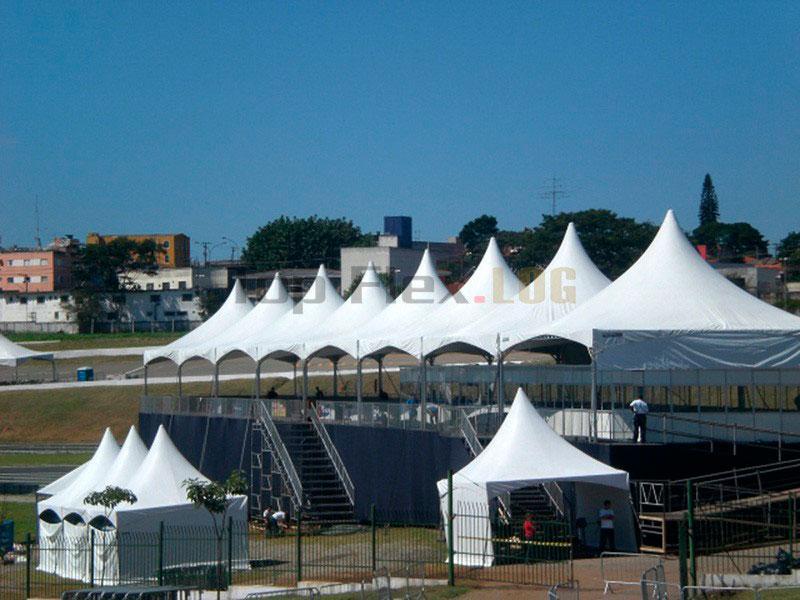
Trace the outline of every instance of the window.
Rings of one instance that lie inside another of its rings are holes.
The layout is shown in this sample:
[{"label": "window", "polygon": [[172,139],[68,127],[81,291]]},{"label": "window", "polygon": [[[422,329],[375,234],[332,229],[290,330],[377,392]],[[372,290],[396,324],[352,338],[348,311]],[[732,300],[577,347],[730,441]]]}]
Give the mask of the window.
[{"label": "window", "polygon": [[48,259],[40,259],[40,265],[45,266],[47,266],[49,263]]},{"label": "window", "polygon": [[170,247],[170,243],[167,239],[167,241],[164,241],[163,244],[162,243],[164,249],[169,249]]},{"label": "window", "polygon": [[28,298],[23,296],[22,298],[21,296],[19,300],[20,304],[27,304],[28,302]]},{"label": "window", "polygon": [[181,300],[184,302],[191,302],[193,298],[193,296],[191,293],[181,294]]},{"label": "window", "polygon": [[153,303],[159,303],[160,301],[160,295],[156,294],[152,294],[151,296],[150,294],[150,302]]},{"label": "window", "polygon": [[146,285],[146,289],[147,291],[151,291],[154,290],[154,284],[152,283],[147,283]]},{"label": "window", "polygon": [[178,289],[185,289],[187,288],[187,284],[186,281],[179,281],[178,284]]},{"label": "window", "polygon": [[24,259],[23,261],[23,265],[26,266],[30,266],[31,262],[31,260],[29,259]]},{"label": "window", "polygon": [[162,282],[162,290],[170,290],[170,282]]},{"label": "window", "polygon": [[164,311],[165,318],[166,317],[171,317],[175,316],[175,312],[173,311]]},{"label": "window", "polygon": [[45,301],[45,297],[43,296],[39,296],[36,298],[36,302],[39,304],[43,304]]},{"label": "window", "polygon": [[14,283],[14,277],[7,277],[7,282],[10,283]]},{"label": "window", "polygon": [[17,298],[14,296],[8,296],[6,299],[6,303],[9,304],[13,304],[17,302]]},{"label": "window", "polygon": [[165,263],[169,263],[169,253],[165,253],[164,256],[164,261]]},{"label": "window", "polygon": [[48,276],[41,276],[41,282],[48,282]]},{"label": "window", "polygon": [[58,320],[60,318],[60,314],[59,311],[54,311],[54,320]]},{"label": "window", "polygon": [[69,297],[65,295],[61,295],[63,296],[60,296],[60,302],[65,303],[66,303],[69,301]]}]

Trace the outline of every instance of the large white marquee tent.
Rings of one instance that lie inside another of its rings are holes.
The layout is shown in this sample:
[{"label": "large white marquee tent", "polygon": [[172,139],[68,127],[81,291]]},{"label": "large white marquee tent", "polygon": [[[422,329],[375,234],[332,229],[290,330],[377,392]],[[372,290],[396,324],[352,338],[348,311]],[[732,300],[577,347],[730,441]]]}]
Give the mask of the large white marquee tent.
[{"label": "large white marquee tent", "polygon": [[401,296],[389,303],[373,269],[368,269],[362,301],[342,301],[321,266],[314,284],[300,303],[276,318],[254,320],[237,338],[220,332],[202,336],[202,344],[182,338],[164,349],[146,355],[145,362],[164,356],[176,361],[198,354],[214,362],[236,353],[249,355],[258,365],[268,357],[296,363],[318,355],[335,360],[346,353],[360,361],[371,356],[379,359],[390,352],[404,352],[424,361],[444,352],[467,352],[495,358],[517,349],[547,349],[572,345],[588,349],[595,367],[603,369],[758,367],[800,367],[800,319],[746,293],[720,275],[697,254],[669,210],[652,244],[632,267],[611,284],[586,255],[573,225],[568,227],[559,250],[543,273],[525,288],[508,267],[494,238],[467,283],[451,297],[438,277],[429,253],[424,255],[417,274]]},{"label": "large white marquee tent", "polygon": [[[90,461],[50,485],[39,490],[39,494],[52,494],[38,504],[41,559],[37,569],[64,577],[86,581],[92,580],[94,567],[94,581],[115,584],[154,576],[157,572],[156,559],[158,538],[162,523],[166,530],[177,528],[204,528],[207,539],[213,525],[212,516],[187,500],[184,482],[190,479],[208,481],[177,450],[163,427],[159,428],[149,451],[132,426],[121,449],[108,429]],[[206,562],[212,564],[216,556],[215,543],[202,544],[185,536],[182,544],[177,537],[166,546],[162,561],[163,569],[175,568],[188,563]],[[121,504],[109,513],[101,507],[86,504],[84,500],[91,492],[104,490],[109,485],[131,490],[138,500],[132,504]],[[233,497],[225,518],[232,518],[235,526],[243,529],[246,522],[246,496]],[[247,541],[241,536],[235,541],[233,558],[238,568],[247,567]],[[95,549],[93,560],[87,559],[92,540]]]},{"label": "large white marquee tent", "polygon": [[[589,523],[595,523],[604,501],[609,499],[615,512],[616,545],[619,549],[633,551],[637,548],[627,472],[615,469],[583,453],[556,433],[536,411],[521,387],[504,421],[492,440],[477,457],[452,477],[452,507],[457,516],[453,524],[455,564],[471,566],[492,566],[494,559],[492,543],[490,504],[493,499],[506,493],[530,486],[551,483],[574,484],[573,504],[574,519],[583,518]],[[438,481],[441,509],[446,523],[449,518],[448,480]],[[597,528],[589,527],[586,532],[586,544],[597,546],[599,534]]]}]

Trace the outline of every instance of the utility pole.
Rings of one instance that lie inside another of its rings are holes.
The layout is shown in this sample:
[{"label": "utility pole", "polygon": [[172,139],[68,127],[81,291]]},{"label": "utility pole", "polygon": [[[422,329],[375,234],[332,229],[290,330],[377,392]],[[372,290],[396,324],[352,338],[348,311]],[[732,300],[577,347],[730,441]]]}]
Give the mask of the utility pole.
[{"label": "utility pole", "polygon": [[568,193],[563,188],[559,179],[554,176],[548,180],[545,188],[540,192],[539,197],[546,200],[550,200],[551,204],[551,214],[555,216],[556,212],[557,199],[564,198],[568,197]]}]

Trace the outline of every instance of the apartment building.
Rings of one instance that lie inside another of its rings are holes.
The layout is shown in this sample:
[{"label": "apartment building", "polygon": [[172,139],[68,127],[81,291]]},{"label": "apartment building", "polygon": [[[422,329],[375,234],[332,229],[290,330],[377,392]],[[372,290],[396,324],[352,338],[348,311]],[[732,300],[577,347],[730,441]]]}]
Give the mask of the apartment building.
[{"label": "apartment building", "polygon": [[154,234],[108,234],[88,233],[86,241],[87,245],[108,243],[118,238],[126,238],[138,242],[149,240],[153,241],[165,251],[157,255],[157,263],[160,268],[188,268],[191,262],[190,249],[190,238],[184,234],[180,233]]}]

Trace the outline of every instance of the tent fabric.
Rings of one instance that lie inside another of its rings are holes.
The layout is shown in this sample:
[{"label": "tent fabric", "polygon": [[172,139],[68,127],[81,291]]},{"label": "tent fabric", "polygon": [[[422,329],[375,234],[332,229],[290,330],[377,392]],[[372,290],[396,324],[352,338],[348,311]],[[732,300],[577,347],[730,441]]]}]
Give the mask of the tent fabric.
[{"label": "tent fabric", "polygon": [[474,347],[460,339],[454,340],[449,337],[453,332],[463,328],[487,315],[498,306],[511,303],[524,287],[505,261],[495,238],[492,237],[482,258],[475,270],[466,283],[454,294],[428,313],[424,315],[406,331],[397,333],[398,341],[394,346],[414,356],[434,354],[445,349],[455,351],[474,352]]},{"label": "tent fabric", "polygon": [[37,495],[46,496],[51,496],[69,487],[80,475],[83,469],[86,467],[87,463],[84,463],[47,485],[37,491]]},{"label": "tent fabric", "polygon": [[149,350],[144,353],[144,365],[159,359],[167,359],[179,363],[181,350],[204,344],[217,338],[250,312],[253,306],[246,296],[245,292],[238,278],[226,300],[217,312],[201,325],[180,338],[160,348]]},{"label": "tent fabric", "polygon": [[[593,345],[593,330],[618,331],[786,331],[800,331],[800,318],[758,299],[725,278],[703,260],[681,230],[671,209],[667,214],[654,240],[640,258],[614,282],[566,316],[538,332],[574,341],[588,347]],[[532,338],[537,332],[533,331],[528,333]]]},{"label": "tent fabric", "polygon": [[610,281],[596,266],[589,257],[580,241],[574,223],[569,223],[561,243],[554,257],[545,269],[509,303],[496,305],[484,316],[475,322],[466,324],[449,337],[453,340],[464,340],[491,353],[495,353],[499,335],[501,347],[505,348],[530,337],[529,333],[557,320],[562,317],[609,285]]},{"label": "tent fabric", "polygon": [[200,357],[215,363],[227,354],[237,348],[238,342],[250,336],[259,334],[263,332],[268,333],[276,321],[293,309],[295,303],[289,294],[280,277],[280,273],[276,273],[272,282],[264,296],[252,310],[219,335],[200,345],[179,351],[179,361],[182,363],[194,357]]},{"label": "tent fabric", "polygon": [[[617,527],[619,548],[635,548],[632,511],[629,503],[628,473],[605,464],[580,451],[552,430],[545,420],[537,413],[524,391],[520,388],[504,421],[492,440],[480,454],[452,477],[453,507],[459,517],[454,520],[453,533],[457,564],[476,566],[490,566],[494,560],[491,537],[490,501],[499,495],[519,489],[548,482],[575,483],[575,504],[588,521],[592,511],[598,507],[597,498],[612,497],[620,520]],[[448,520],[448,481],[443,479],[437,483],[443,516]],[[585,501],[582,496],[590,497],[590,502]],[[602,489],[602,495],[597,493],[596,488]]]},{"label": "tent fabric", "polygon": [[0,334],[0,366],[15,367],[29,360],[47,360],[52,361],[55,356],[51,353],[45,353],[33,351],[11,341],[4,336]]},{"label": "tent fabric", "polygon": [[258,361],[268,357],[283,359],[294,360],[294,355],[286,349],[293,344],[294,340],[307,336],[316,330],[345,303],[329,279],[325,266],[321,265],[313,283],[300,301],[289,311],[279,318],[269,330],[254,334],[236,344],[235,349],[247,354]]},{"label": "tent fabric", "polygon": [[357,287],[342,305],[317,329],[304,339],[295,342],[287,346],[288,350],[304,359],[313,354],[324,355],[339,355],[344,354],[332,344],[337,337],[350,333],[370,321],[385,310],[390,303],[390,298],[379,277],[372,262],[370,260]]},{"label": "tent fabric", "polygon": [[[43,549],[37,569],[73,579],[117,584],[137,580],[152,573],[155,567],[153,547],[162,523],[167,527],[213,528],[213,517],[206,511],[195,507],[186,497],[185,481],[189,479],[209,481],[180,454],[162,425],[148,451],[135,429],[131,428],[121,450],[117,445],[110,430],[106,431],[93,457],[83,467],[68,486],[39,504],[39,533]],[[172,543],[163,559],[164,568],[185,564],[215,561],[215,543],[198,544],[197,540],[188,540],[183,544]],[[92,491],[102,491],[108,484],[130,489],[137,497],[137,503],[119,505],[108,516],[103,508],[85,505],[82,499]],[[226,519],[231,518],[239,530],[244,530],[247,518],[247,499],[243,496],[231,497]],[[233,560],[237,568],[246,568],[248,551],[245,536],[239,536],[233,548]],[[112,523],[112,529],[99,529],[93,525],[94,518],[107,516]],[[93,562],[88,560],[89,539],[92,531],[95,537],[95,553]],[[142,543],[124,545],[131,535],[138,535]],[[119,550],[123,544],[126,550],[122,555]],[[90,572],[93,563],[94,575]]]}]

